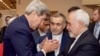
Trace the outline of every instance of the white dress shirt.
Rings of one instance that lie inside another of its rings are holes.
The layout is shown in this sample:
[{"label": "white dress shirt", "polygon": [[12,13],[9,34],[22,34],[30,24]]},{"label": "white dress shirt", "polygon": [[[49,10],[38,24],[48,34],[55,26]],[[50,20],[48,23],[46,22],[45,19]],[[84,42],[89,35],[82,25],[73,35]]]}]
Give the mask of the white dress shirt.
[{"label": "white dress shirt", "polygon": [[42,32],[38,29],[40,36],[42,36],[46,35],[46,32]]},{"label": "white dress shirt", "polygon": [[100,32],[100,22],[98,23],[95,24],[94,33],[93,33],[97,40]]},{"label": "white dress shirt", "polygon": [[[52,39],[54,39],[58,41],[59,41],[60,46],[61,44],[62,36],[63,33],[62,33],[58,35],[52,35]],[[60,47],[58,49],[53,52],[55,52],[55,56],[58,56],[60,49]]]}]

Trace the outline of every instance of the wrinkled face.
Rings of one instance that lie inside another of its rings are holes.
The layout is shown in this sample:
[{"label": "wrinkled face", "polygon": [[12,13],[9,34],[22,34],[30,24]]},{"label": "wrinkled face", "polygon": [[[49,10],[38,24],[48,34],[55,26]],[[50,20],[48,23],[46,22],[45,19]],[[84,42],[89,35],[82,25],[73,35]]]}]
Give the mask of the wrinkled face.
[{"label": "wrinkled face", "polygon": [[57,35],[63,32],[63,28],[64,29],[66,24],[64,22],[62,17],[52,17],[50,20],[50,29],[52,33],[52,34]]},{"label": "wrinkled face", "polygon": [[43,32],[48,32],[49,28],[49,21],[47,21],[43,20],[39,26],[38,29],[42,31]]},{"label": "wrinkled face", "polygon": [[94,10],[96,11],[93,11],[92,18],[93,21],[97,21],[100,20],[100,15],[98,14],[98,10]]},{"label": "wrinkled face", "polygon": [[77,34],[79,29],[79,24],[74,18],[74,14],[70,13],[72,14],[69,14],[67,22],[67,27],[66,27],[68,30],[70,37],[74,38],[74,36],[75,38]]},{"label": "wrinkled face", "polygon": [[38,29],[38,27],[41,23],[47,16],[44,14],[40,16],[38,16],[35,12],[34,16],[31,17],[33,17],[31,21],[32,28],[34,31],[37,27]]}]

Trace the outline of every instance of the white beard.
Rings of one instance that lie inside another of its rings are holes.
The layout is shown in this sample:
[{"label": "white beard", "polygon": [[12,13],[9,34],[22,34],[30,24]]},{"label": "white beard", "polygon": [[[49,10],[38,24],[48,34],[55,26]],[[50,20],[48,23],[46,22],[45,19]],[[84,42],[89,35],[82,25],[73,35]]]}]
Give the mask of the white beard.
[{"label": "white beard", "polygon": [[71,38],[75,38],[75,35],[71,32],[69,32],[69,34]]}]

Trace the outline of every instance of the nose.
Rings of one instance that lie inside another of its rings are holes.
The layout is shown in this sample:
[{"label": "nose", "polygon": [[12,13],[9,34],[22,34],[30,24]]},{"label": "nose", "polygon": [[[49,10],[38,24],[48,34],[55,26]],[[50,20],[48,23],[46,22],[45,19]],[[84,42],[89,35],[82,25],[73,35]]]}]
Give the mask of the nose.
[{"label": "nose", "polygon": [[54,26],[54,29],[58,28],[57,27],[56,23]]}]

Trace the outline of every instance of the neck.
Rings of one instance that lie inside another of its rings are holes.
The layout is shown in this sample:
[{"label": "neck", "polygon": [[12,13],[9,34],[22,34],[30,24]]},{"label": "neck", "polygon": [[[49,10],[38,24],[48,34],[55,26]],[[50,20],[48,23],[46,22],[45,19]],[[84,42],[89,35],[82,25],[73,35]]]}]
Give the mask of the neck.
[{"label": "neck", "polygon": [[32,28],[32,20],[30,19],[34,18],[30,16],[32,15],[28,15],[24,14],[29,24],[30,28]]},{"label": "neck", "polygon": [[76,36],[80,35],[81,34],[87,30],[88,28],[87,27],[83,27],[83,29],[82,27]]}]

